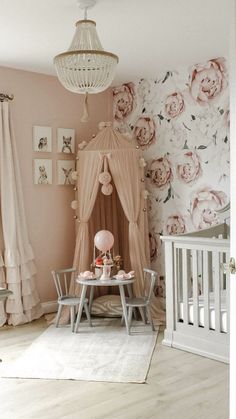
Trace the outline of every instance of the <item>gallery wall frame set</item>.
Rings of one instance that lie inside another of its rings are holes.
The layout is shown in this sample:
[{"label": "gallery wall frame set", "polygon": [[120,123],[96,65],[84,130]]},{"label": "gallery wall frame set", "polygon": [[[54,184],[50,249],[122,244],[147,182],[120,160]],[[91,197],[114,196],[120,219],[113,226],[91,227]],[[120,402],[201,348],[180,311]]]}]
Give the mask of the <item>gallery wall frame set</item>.
[{"label": "gallery wall frame set", "polygon": [[[53,177],[52,172],[52,159],[34,159],[33,162],[34,162],[33,167],[33,172],[34,184],[41,185],[51,185]],[[72,174],[75,169],[75,160],[57,160],[57,164],[56,168],[57,172],[57,185],[74,185],[75,181],[72,178]]]},{"label": "gallery wall frame set", "polygon": [[[39,185],[51,185],[53,182],[53,162],[52,158],[44,157],[44,153],[52,153],[53,149],[53,144],[52,127],[35,125],[33,128],[33,151],[37,153],[42,153],[43,157],[33,159],[33,183]],[[56,152],[61,155],[66,154],[69,158],[69,155],[74,155],[75,151],[75,130],[71,128],[57,128],[56,147]],[[58,159],[56,163],[57,185],[72,185],[75,183],[72,177],[72,173],[75,169],[75,161],[67,159],[68,160]]]},{"label": "gallery wall frame set", "polygon": [[[36,152],[48,153],[52,151],[53,146],[52,141],[52,128],[47,126],[42,126],[35,125],[33,128],[33,151]],[[56,149],[57,153],[68,154],[75,154],[75,130],[71,128],[57,128]]]}]

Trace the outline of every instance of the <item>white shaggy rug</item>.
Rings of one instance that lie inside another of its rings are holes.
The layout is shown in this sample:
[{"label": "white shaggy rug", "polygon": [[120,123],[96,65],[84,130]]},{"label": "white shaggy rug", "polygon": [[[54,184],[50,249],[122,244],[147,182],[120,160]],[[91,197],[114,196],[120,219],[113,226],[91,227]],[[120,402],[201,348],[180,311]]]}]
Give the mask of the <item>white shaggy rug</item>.
[{"label": "white shaggy rug", "polygon": [[120,323],[120,319],[93,319],[93,327],[91,328],[83,321],[79,328],[79,333],[76,334],[72,333],[69,326],[63,326],[56,328],[52,325],[36,339],[26,351],[16,360],[10,363],[4,363],[0,365],[0,377],[55,379],[66,379],[96,381],[141,383],[145,383],[157,337],[157,332],[152,332],[149,325],[145,325],[140,322],[133,322],[131,330],[131,336],[127,335],[125,327],[121,327]]}]

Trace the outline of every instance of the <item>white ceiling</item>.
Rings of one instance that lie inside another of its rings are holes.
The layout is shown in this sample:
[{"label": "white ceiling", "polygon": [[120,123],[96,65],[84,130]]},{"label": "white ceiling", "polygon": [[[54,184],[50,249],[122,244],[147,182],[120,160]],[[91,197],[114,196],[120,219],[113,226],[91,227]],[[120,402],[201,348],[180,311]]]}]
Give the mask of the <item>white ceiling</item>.
[{"label": "white ceiling", "polygon": [[[227,56],[229,43],[230,9],[231,0],[98,0],[96,6],[88,12],[88,17],[96,21],[99,36],[105,50],[116,53],[120,59],[114,83],[132,80],[138,77],[154,77],[161,71],[219,56]],[[57,54],[67,50],[73,35],[75,22],[83,17],[83,12],[78,8],[76,0],[0,0],[0,26],[1,30],[0,47],[0,65],[10,67],[55,75],[53,64],[53,57]]]}]

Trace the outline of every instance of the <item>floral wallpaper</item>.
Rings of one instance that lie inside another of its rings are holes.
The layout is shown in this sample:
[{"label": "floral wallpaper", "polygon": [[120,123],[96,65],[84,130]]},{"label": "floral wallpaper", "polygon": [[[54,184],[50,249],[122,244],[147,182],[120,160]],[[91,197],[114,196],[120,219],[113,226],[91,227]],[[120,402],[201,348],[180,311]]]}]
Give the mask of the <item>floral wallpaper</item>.
[{"label": "floral wallpaper", "polygon": [[[168,71],[154,79],[142,79],[127,83],[113,89],[114,126],[121,132],[126,134],[130,141],[134,141],[143,150],[146,163],[146,187],[148,191],[147,207],[149,216],[149,231],[151,259],[153,266],[164,277],[163,247],[160,240],[160,234],[178,234],[206,228],[215,225],[219,222],[216,210],[226,205],[229,200],[229,98],[227,61],[223,58],[215,58],[208,61],[174,71]],[[164,294],[163,284],[159,284],[160,294]]]}]

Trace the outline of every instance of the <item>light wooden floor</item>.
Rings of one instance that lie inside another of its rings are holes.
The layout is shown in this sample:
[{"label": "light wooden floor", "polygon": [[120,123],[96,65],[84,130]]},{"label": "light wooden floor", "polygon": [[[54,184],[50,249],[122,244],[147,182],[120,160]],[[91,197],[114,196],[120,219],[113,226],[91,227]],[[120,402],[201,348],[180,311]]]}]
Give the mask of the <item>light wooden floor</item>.
[{"label": "light wooden floor", "polygon": [[[180,419],[228,419],[228,366],[196,355],[161,346],[162,333],[159,333],[158,342],[155,350],[146,384],[124,384],[61,380],[0,379],[0,419],[58,419],[63,418],[86,419]],[[0,330],[0,357],[5,361],[16,358],[47,326],[45,320],[41,319],[28,325]]]}]

